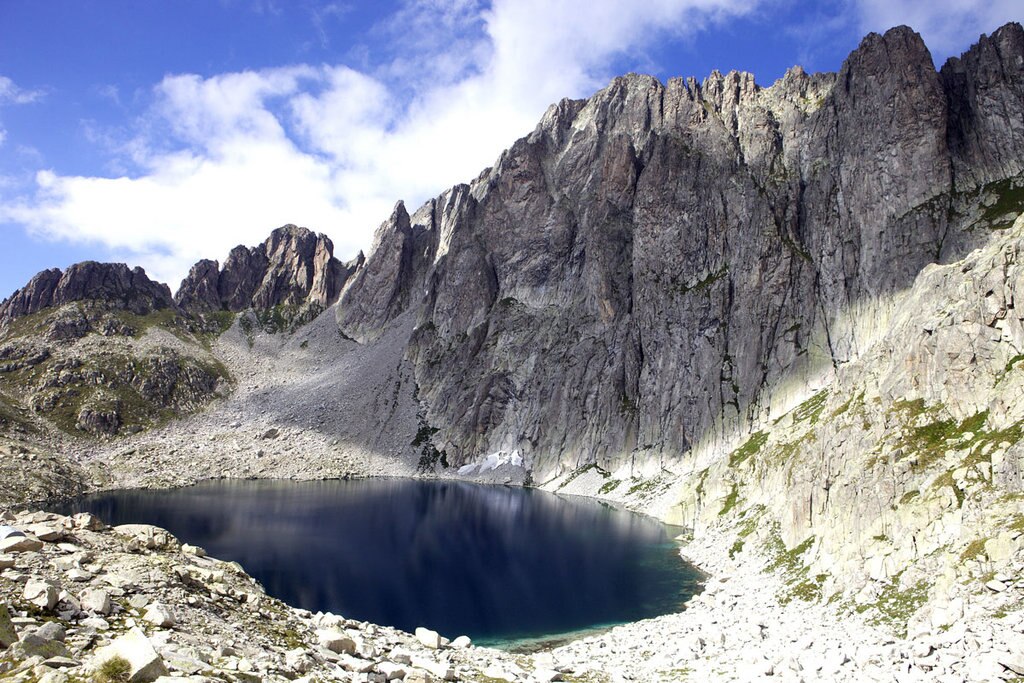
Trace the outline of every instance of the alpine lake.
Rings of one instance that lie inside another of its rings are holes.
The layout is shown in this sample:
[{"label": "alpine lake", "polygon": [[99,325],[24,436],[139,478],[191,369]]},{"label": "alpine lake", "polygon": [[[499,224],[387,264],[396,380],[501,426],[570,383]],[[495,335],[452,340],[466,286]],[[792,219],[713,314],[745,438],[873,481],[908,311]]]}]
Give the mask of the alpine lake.
[{"label": "alpine lake", "polygon": [[363,479],[318,482],[217,480],[172,490],[125,490],[96,494],[51,506],[62,514],[89,511],[109,524],[144,523],[166,528],[182,541],[203,547],[211,556],[240,563],[271,595],[297,607],[410,630],[423,625],[449,638],[467,634],[477,644],[524,651],[619,624],[679,611],[700,586],[702,574],[682,559],[673,536],[681,530],[598,501],[552,494],[534,489],[431,480]]}]

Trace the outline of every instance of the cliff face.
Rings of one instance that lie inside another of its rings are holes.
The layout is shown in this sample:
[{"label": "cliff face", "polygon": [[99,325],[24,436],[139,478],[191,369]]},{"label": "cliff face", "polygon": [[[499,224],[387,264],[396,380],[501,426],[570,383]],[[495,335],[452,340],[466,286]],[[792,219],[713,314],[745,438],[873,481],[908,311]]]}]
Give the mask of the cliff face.
[{"label": "cliff face", "polygon": [[344,334],[370,343],[388,321],[411,309],[418,322],[407,349],[434,444],[456,466],[493,451],[522,452],[540,477],[592,461],[610,470],[627,462],[658,463],[692,451],[722,448],[759,423],[781,415],[867,349],[885,329],[893,312],[892,294],[907,288],[924,265],[956,258],[1007,225],[1006,212],[1020,204],[1020,161],[1024,156],[1024,30],[1010,23],[937,73],[925,44],[907,27],[867,37],[836,74],[807,75],[797,67],[770,88],[760,89],[749,74],[713,74],[704,81],[625,76],[586,101],[564,101],[549,110],[533,134],[517,142],[471,185],[454,187],[409,216],[401,204],[378,231],[373,253],[356,272],[338,307],[338,320]]},{"label": "cliff face", "polygon": [[32,278],[29,283],[0,304],[0,326],[8,325],[14,319],[35,313],[44,309],[80,301],[93,300],[103,301],[106,305],[141,315],[174,306],[169,288],[165,285],[150,280],[142,268],[129,269],[125,264],[83,262],[71,266],[64,271],[53,269],[42,271]]},{"label": "cliff face", "polygon": [[322,309],[335,302],[352,268],[344,265],[333,256],[333,244],[325,235],[292,225],[287,225],[273,231],[265,243],[253,248],[241,246],[233,248],[220,271],[216,261],[203,260],[195,264],[175,295],[175,301],[184,310],[198,312],[222,309],[237,312],[250,308],[263,311],[279,306],[297,307],[312,306]]}]

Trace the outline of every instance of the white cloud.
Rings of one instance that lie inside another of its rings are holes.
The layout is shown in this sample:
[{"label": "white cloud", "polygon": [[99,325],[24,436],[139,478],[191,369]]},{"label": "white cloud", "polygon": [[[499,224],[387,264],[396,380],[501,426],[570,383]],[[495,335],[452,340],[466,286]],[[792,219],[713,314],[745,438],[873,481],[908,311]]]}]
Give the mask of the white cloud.
[{"label": "white cloud", "polygon": [[398,198],[406,199],[411,209],[455,183],[471,180],[516,138],[529,132],[549,104],[567,96],[585,96],[609,80],[613,59],[625,55],[643,59],[643,47],[667,36],[686,36],[718,20],[750,11],[756,3],[737,0],[651,0],[639,4],[613,0],[495,0],[489,7],[476,0],[410,0],[388,23],[384,33],[403,36],[384,61],[361,71],[344,66],[308,65],[224,74],[207,78],[188,74],[167,77],[153,88],[154,101],[137,123],[135,134],[118,147],[136,173],[119,178],[64,176],[53,170],[38,173],[35,193],[0,208],[0,216],[53,239],[97,242],[174,286],[197,258],[223,258],[230,246],[260,242],[272,228],[291,221],[330,234],[341,258],[370,245],[372,232]]},{"label": "white cloud", "polygon": [[45,93],[41,90],[26,90],[18,86],[9,78],[4,76],[0,76],[0,105],[7,104],[15,104],[19,105],[32,103],[37,101],[43,97]]},{"label": "white cloud", "polygon": [[957,56],[974,44],[982,33],[990,33],[1005,23],[1024,19],[1024,7],[1019,0],[916,0],[856,0],[861,30],[882,32],[894,26],[904,24],[910,26],[920,33],[940,66],[949,56]]}]

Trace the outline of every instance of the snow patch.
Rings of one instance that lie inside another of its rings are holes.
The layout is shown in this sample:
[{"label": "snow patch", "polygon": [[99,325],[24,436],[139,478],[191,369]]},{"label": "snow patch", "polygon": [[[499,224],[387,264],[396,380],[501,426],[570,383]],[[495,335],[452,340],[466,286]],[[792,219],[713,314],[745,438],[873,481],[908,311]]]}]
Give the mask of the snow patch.
[{"label": "snow patch", "polygon": [[514,450],[510,452],[498,451],[485,456],[482,460],[462,466],[458,470],[459,476],[467,476],[478,475],[498,468],[505,465],[510,465],[514,467],[523,467],[523,458],[519,450]]}]

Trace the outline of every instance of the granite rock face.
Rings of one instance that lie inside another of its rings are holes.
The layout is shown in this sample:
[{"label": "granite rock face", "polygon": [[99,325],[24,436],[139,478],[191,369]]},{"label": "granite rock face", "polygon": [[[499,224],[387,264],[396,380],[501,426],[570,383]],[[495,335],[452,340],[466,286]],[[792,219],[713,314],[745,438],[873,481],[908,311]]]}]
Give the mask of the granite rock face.
[{"label": "granite rock face", "polygon": [[106,306],[121,309],[142,315],[174,305],[169,288],[165,285],[150,280],[142,268],[129,269],[125,264],[100,263],[89,261],[72,265],[64,271],[53,269],[42,271],[32,278],[27,285],[0,304],[0,325],[4,325],[17,318],[35,313],[45,309],[79,301],[96,300],[103,301]]},{"label": "granite rock face", "polygon": [[333,243],[325,236],[291,224],[274,230],[264,244],[251,248],[240,246],[233,248],[220,271],[215,261],[203,260],[196,264],[182,283],[175,297],[176,302],[183,310],[197,312],[223,309],[236,312],[251,308],[263,311],[279,306],[315,306],[322,309],[335,302],[351,270],[333,256]]},{"label": "granite rock face", "polygon": [[1005,224],[999,209],[1020,204],[1024,83],[1024,30],[1010,23],[937,72],[923,40],[906,26],[866,37],[837,74],[807,74],[795,67],[770,88],[760,88],[749,73],[713,74],[704,81],[624,76],[586,101],[564,101],[549,109],[533,134],[516,143],[472,184],[456,186],[409,215],[401,204],[381,227],[370,257],[356,270],[338,305],[338,321],[344,334],[371,344],[387,323],[410,309],[418,319],[407,349],[433,445],[455,466],[492,452],[520,452],[540,477],[593,462],[612,470],[628,462],[648,467],[693,452],[723,449],[757,425],[784,414],[875,343],[894,313],[893,294],[908,288],[925,265],[957,259]]}]

